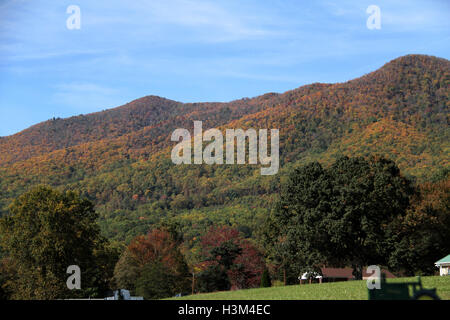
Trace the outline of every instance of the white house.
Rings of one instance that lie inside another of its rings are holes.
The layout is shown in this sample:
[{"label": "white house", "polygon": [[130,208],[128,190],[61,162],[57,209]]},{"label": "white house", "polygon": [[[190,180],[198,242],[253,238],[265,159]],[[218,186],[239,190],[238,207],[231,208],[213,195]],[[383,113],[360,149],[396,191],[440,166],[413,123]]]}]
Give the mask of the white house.
[{"label": "white house", "polygon": [[435,266],[440,268],[440,274],[441,276],[450,275],[450,254],[445,257],[436,262],[435,261]]}]

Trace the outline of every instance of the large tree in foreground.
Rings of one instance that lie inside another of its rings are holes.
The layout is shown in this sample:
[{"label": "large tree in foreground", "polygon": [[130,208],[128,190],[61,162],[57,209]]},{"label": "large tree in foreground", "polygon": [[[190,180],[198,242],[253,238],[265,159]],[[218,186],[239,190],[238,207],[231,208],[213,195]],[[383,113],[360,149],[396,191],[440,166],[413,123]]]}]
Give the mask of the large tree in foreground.
[{"label": "large tree in foreground", "polygon": [[197,289],[202,292],[208,292],[222,290],[252,288],[259,287],[262,274],[266,266],[263,256],[258,248],[251,242],[243,237],[241,233],[236,229],[226,226],[219,227],[211,227],[209,231],[203,235],[201,241],[203,262],[200,264],[203,271],[198,274]]},{"label": "large tree in foreground", "polygon": [[[10,213],[0,219],[0,245],[4,251],[8,262],[8,280],[7,286],[11,293],[11,298],[20,299],[58,299],[63,298],[102,295],[108,284],[108,280],[112,275],[111,265],[114,265],[114,254],[108,249],[106,240],[101,237],[99,228],[96,222],[97,216],[90,201],[81,199],[76,193],[72,192],[63,193],[44,186],[35,188],[16,199],[10,207]],[[71,275],[66,273],[69,265],[76,265],[80,267],[81,273],[81,290],[69,290],[66,284],[67,278]]]},{"label": "large tree in foreground", "polygon": [[409,276],[414,274],[431,275],[438,271],[433,262],[435,262],[449,253],[450,233],[450,180],[448,174],[441,179],[443,180],[433,183],[428,182],[418,186],[421,193],[414,197],[406,215],[401,217],[390,227],[391,231],[391,245],[393,249],[390,258],[390,265],[404,274]]},{"label": "large tree in foreground", "polygon": [[318,163],[312,163],[292,171],[286,184],[283,183],[279,201],[270,216],[267,225],[270,230],[266,230],[265,239],[279,251],[273,254],[283,256],[283,250],[289,253],[290,259],[298,268],[298,272],[310,270],[322,265],[345,266],[352,266],[357,279],[362,279],[362,268],[370,264],[387,264],[389,256],[388,227],[396,217],[404,215],[414,190],[408,180],[400,175],[400,172],[394,162],[381,158],[370,159],[341,157],[328,168],[324,168]]},{"label": "large tree in foreground", "polygon": [[161,229],[153,229],[146,235],[142,235],[135,238],[124,251],[115,267],[114,274],[114,279],[117,287],[123,289],[127,289],[136,294],[144,296],[147,299],[155,299],[172,296],[179,293],[190,292],[190,276],[187,265],[184,258],[179,249],[179,244],[174,233],[166,228]]}]

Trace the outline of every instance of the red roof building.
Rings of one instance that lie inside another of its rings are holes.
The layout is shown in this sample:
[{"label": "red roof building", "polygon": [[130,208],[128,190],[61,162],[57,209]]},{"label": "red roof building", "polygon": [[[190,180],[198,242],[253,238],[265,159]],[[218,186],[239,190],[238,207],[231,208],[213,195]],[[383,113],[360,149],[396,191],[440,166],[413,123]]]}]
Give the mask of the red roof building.
[{"label": "red roof building", "polygon": [[[353,272],[353,268],[334,268],[323,267],[321,270],[323,277],[323,281],[331,282],[334,281],[344,281],[353,280],[355,279],[352,273]],[[389,271],[384,269],[383,268],[380,272],[385,274],[387,279],[388,278],[395,278],[396,276]],[[366,271],[366,268],[364,268],[363,275],[363,279],[365,280],[369,278],[372,274],[368,274]]]}]

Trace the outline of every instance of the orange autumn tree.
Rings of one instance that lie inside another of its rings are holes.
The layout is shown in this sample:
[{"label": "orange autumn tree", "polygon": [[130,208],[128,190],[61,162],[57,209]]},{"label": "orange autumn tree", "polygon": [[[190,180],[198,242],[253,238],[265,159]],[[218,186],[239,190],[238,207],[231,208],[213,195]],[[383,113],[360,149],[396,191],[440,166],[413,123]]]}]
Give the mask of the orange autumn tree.
[{"label": "orange autumn tree", "polygon": [[[153,229],[146,235],[139,236],[134,239],[123,252],[115,268],[114,277],[117,288],[122,288],[127,289],[134,293],[135,292],[137,283],[142,276],[144,271],[156,265],[162,269],[173,281],[171,288],[162,288],[166,292],[184,292],[189,286],[189,277],[188,268],[183,256],[180,251],[177,243],[169,232],[163,229]],[[166,283],[165,285],[170,286]]]}]

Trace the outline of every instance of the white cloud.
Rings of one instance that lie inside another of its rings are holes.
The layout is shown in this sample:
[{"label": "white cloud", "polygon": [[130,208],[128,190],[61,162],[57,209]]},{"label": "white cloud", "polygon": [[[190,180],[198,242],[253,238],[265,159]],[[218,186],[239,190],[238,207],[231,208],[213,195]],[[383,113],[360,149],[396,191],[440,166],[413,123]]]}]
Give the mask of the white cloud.
[{"label": "white cloud", "polygon": [[63,84],[60,84],[55,86],[56,89],[62,91],[66,91],[78,93],[85,93],[108,94],[112,94],[117,92],[118,91],[111,88],[110,88],[91,83],[67,83]]},{"label": "white cloud", "polygon": [[119,95],[120,91],[109,87],[102,86],[92,83],[64,83],[53,86],[55,90],[52,99],[54,103],[61,105],[63,107],[67,107],[77,109],[83,112],[95,110],[100,110],[116,106],[118,101],[120,101]]}]

